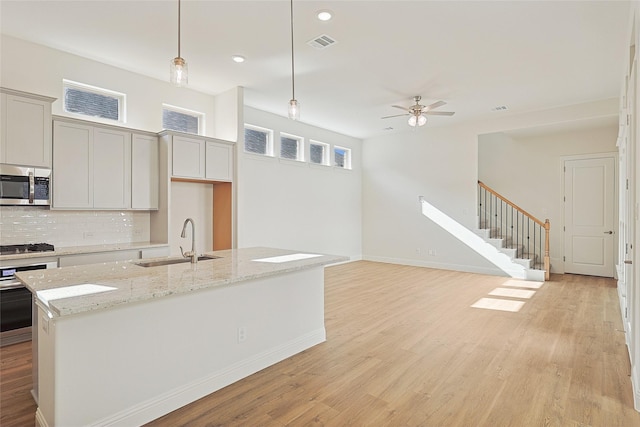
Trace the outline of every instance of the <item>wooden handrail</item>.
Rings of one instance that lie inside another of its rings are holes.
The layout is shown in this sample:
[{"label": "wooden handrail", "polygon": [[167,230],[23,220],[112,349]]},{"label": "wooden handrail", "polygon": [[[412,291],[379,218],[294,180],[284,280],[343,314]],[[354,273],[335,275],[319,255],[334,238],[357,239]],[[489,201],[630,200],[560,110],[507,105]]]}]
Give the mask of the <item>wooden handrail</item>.
[{"label": "wooden handrail", "polygon": [[544,258],[545,280],[549,280],[550,276],[550,252],[549,248],[550,236],[550,222],[548,218],[544,222],[537,218],[503,196],[480,181],[478,179],[478,185],[486,191],[492,194],[533,221],[545,229],[545,251]]},{"label": "wooden handrail", "polygon": [[543,227],[545,227],[545,223],[541,220],[537,219],[537,218],[506,198],[495,191],[480,181],[478,181],[479,186],[483,188],[489,192],[505,202],[537,223]]}]

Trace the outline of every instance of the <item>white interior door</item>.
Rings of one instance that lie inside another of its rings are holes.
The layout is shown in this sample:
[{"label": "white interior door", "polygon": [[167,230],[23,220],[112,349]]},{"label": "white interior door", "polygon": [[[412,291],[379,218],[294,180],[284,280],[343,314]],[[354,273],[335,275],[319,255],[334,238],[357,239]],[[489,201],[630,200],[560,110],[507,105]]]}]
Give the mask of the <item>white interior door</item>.
[{"label": "white interior door", "polygon": [[576,160],[568,160],[564,161],[565,171],[565,272],[570,273],[609,277],[613,277],[614,255],[613,251],[614,243],[614,202],[615,180],[615,158],[611,156]]}]

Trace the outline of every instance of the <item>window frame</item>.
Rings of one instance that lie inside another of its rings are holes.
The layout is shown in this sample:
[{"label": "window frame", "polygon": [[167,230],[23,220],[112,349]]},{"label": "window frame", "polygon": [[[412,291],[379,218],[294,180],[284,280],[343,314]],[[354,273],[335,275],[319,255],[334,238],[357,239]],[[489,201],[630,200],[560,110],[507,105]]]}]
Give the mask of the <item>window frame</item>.
[{"label": "window frame", "polygon": [[[108,123],[118,123],[122,124],[126,123],[126,94],[119,92],[70,80],[66,79],[63,79],[62,98],[62,108],[64,113],[73,116],[85,119],[89,118],[93,121]],[[118,118],[117,120],[71,111],[67,110],[66,93],[68,88],[94,94],[116,98],[118,101]]]},{"label": "window frame", "polygon": [[[170,104],[162,103],[162,125],[164,129],[174,131],[191,134],[192,135],[204,135],[205,123],[205,113],[181,107],[175,106]],[[194,134],[195,133],[187,132],[182,130],[174,129],[166,129],[164,121],[164,112],[165,110],[197,118],[198,122],[198,132]]]},{"label": "window frame", "polygon": [[[247,154],[268,158],[274,158],[274,130],[246,123],[245,122],[243,129],[243,152]],[[245,138],[247,128],[254,131],[262,132],[267,134],[267,138],[265,150],[265,154],[258,153],[250,151],[247,151],[246,146],[246,136]]]},{"label": "window frame", "polygon": [[[308,144],[308,159],[310,165],[319,166],[331,166],[331,155],[330,157],[331,149],[331,145],[327,143],[322,142],[315,140],[310,140]],[[323,148],[323,154],[321,163],[316,163],[312,161],[311,154],[311,145],[322,146]]]},{"label": "window frame", "polygon": [[[292,161],[305,162],[305,150],[304,137],[299,136],[291,134],[284,132],[280,132],[279,149],[279,158],[286,161]],[[297,150],[295,159],[291,158],[283,157],[282,154],[282,140],[283,138],[295,140],[297,141]]]},{"label": "window frame", "polygon": [[[348,170],[352,170],[352,150],[346,147],[335,145],[333,147],[333,156],[332,163],[334,167],[341,169]],[[344,150],[345,153],[344,158],[344,166],[337,165],[335,158],[336,154],[336,150]]]}]

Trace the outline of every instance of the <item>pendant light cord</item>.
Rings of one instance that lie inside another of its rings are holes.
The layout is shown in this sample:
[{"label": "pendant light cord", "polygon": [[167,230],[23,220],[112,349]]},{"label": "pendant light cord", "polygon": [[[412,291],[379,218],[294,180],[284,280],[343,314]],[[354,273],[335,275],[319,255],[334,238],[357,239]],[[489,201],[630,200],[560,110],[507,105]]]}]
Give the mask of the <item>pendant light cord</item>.
[{"label": "pendant light cord", "polygon": [[181,22],[181,0],[178,0],[178,57],[181,57],[180,46]]},{"label": "pendant light cord", "polygon": [[293,13],[293,0],[290,0],[290,13],[291,19],[290,17],[291,29],[291,60],[292,80],[292,99],[296,100],[295,99],[295,79],[294,56],[294,34]]}]

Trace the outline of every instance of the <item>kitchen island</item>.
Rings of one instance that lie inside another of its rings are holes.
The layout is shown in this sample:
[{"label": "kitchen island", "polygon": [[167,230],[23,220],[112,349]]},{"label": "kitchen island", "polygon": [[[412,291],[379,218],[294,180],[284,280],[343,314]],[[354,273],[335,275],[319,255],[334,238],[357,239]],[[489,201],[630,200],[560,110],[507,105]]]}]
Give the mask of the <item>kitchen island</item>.
[{"label": "kitchen island", "polygon": [[347,261],[346,257],[304,253],[268,248],[247,248],[206,253],[219,258],[190,263],[143,267],[141,262],[117,262],[19,273],[18,278],[34,293],[37,310],[37,356],[38,362],[36,426],[96,425],[139,425],[152,420],[315,345],[325,341],[324,314],[324,265]]}]

